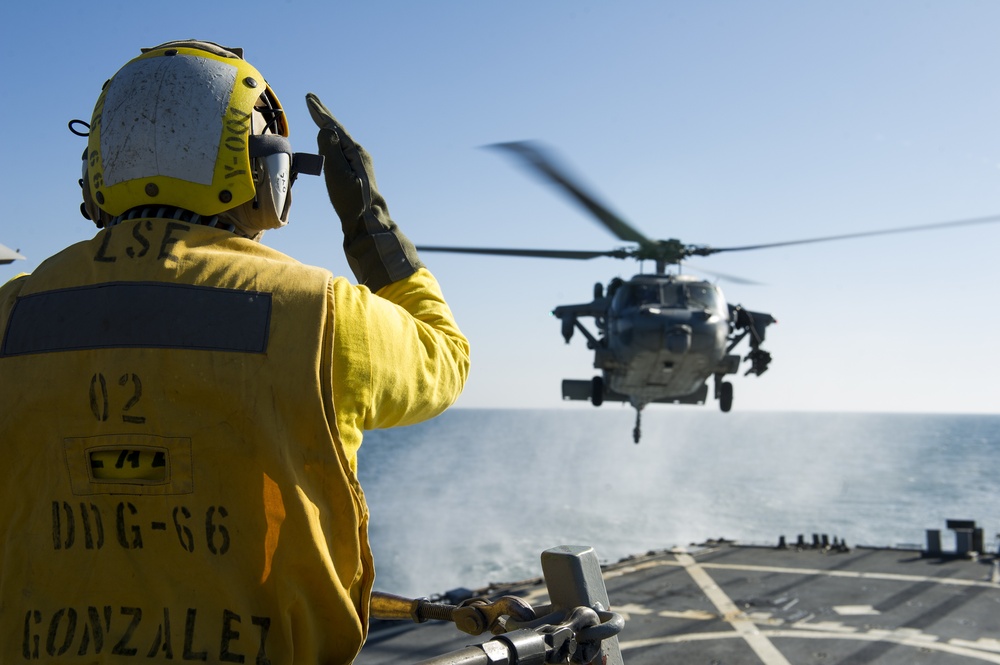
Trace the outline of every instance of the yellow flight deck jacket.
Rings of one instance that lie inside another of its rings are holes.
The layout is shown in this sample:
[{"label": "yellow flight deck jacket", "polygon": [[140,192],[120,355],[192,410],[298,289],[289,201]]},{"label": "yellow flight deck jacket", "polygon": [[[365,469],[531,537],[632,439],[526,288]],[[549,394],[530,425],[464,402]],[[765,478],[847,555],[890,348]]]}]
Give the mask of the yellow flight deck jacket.
[{"label": "yellow flight deck jacket", "polygon": [[16,278],[0,288],[0,478],[0,663],[186,662],[319,665],[352,662],[365,638],[374,571],[367,535],[368,511],[355,473],[362,430],[414,423],[438,415],[458,397],[468,373],[469,351],[433,276],[425,269],[373,293],[323,269],[304,265],[258,243],[216,229],[167,220],[135,220],[107,229],[45,261],[33,274]]}]

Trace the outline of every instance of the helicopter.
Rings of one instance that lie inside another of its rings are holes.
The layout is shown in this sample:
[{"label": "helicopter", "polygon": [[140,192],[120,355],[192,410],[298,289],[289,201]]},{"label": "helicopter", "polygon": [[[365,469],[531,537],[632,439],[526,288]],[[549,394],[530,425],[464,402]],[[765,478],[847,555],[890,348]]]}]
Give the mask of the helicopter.
[{"label": "helicopter", "polygon": [[[601,372],[589,380],[563,379],[562,392],[563,400],[588,400],[596,407],[607,401],[627,402],[637,411],[632,440],[637,444],[641,437],[641,413],[650,403],[703,404],[708,400],[709,384],[722,412],[729,412],[733,404],[733,386],[726,376],[739,373],[742,362],[749,365],[743,374],[759,376],[768,370],[772,355],[762,348],[767,327],[777,321],[772,315],[727,302],[718,284],[680,272],[681,263],[692,256],[704,257],[723,252],[743,251],[1000,221],[996,216],[743,246],[721,247],[686,244],[677,239],[655,240],[647,237],[610,210],[578,183],[538,143],[521,141],[486,146],[506,152],[579,205],[619,239],[635,245],[606,251],[433,246],[417,245],[419,251],[583,260],[602,257],[654,262],[656,272],[638,274],[627,280],[615,277],[606,285],[595,283],[591,302],[557,306],[551,313],[561,320],[561,333],[567,345],[578,330],[594,354],[593,367]],[[756,284],[750,280],[697,268],[701,272],[732,282]],[[733,352],[746,339],[750,348],[745,356]],[[593,318],[596,334],[581,323],[580,318]]]}]

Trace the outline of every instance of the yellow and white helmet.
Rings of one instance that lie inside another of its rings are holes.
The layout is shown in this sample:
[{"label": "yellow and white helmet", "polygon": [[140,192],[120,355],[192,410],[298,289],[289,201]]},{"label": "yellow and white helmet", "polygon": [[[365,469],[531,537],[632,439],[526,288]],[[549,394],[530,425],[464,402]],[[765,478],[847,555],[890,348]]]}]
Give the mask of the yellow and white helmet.
[{"label": "yellow and white helmet", "polygon": [[135,209],[159,206],[182,209],[203,217],[221,216],[251,237],[286,224],[291,199],[290,188],[298,171],[318,173],[317,157],[292,154],[286,119],[279,101],[258,70],[243,59],[242,49],[226,48],[208,41],[173,41],[147,49],[120,69],[105,85],[93,112],[83,167],[84,213],[100,227]]}]

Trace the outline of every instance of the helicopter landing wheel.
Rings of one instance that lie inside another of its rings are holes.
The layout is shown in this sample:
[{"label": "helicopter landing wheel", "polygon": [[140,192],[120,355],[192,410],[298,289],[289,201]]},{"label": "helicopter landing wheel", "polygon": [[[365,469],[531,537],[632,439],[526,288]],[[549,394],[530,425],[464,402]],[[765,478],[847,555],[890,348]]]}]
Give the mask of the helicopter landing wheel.
[{"label": "helicopter landing wheel", "polygon": [[719,386],[720,390],[719,398],[720,402],[720,408],[722,412],[728,412],[732,409],[733,395],[733,385],[728,382],[721,382]]},{"label": "helicopter landing wheel", "polygon": [[603,377],[599,376],[592,377],[591,396],[591,402],[596,407],[602,405],[604,397],[604,382]]}]

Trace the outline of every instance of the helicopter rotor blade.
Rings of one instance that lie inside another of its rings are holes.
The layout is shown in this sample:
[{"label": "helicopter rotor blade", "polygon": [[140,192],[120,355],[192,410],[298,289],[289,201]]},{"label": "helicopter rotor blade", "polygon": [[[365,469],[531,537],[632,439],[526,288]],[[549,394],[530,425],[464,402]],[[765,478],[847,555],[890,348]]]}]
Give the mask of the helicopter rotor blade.
[{"label": "helicopter rotor blade", "polygon": [[763,285],[763,283],[745,278],[729,274],[711,270],[687,262],[683,264],[687,269],[715,277],[732,283],[744,285],[759,286]]},{"label": "helicopter rotor blade", "polygon": [[752,250],[795,245],[833,241],[864,237],[914,232],[952,227],[1000,222],[1000,215],[986,217],[893,228],[804,239],[753,245],[717,248],[708,246],[692,248],[689,252],[694,255],[705,256],[721,252]]},{"label": "helicopter rotor blade", "polygon": [[542,149],[537,143],[525,141],[490,144],[486,147],[507,151],[522,160],[523,164],[532,168],[535,172],[560,188],[593,215],[619,239],[650,246],[653,242],[610,210],[582,187],[567,176],[565,169],[556,166],[555,160]]},{"label": "helicopter rotor blade", "polygon": [[607,251],[573,250],[518,249],[458,247],[432,246],[421,246],[415,247],[418,251],[492,255],[543,258],[576,259],[582,260],[602,257],[623,258],[629,258],[634,254],[626,249],[620,249]]}]

